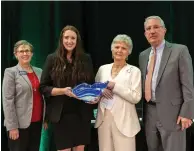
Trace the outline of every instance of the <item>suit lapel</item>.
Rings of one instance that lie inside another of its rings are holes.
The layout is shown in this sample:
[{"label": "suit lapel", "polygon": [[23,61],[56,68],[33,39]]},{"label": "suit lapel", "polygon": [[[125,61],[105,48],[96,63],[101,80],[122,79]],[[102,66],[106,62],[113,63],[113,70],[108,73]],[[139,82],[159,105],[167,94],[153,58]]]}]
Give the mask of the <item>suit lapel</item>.
[{"label": "suit lapel", "polygon": [[37,77],[38,77],[39,81],[40,81],[41,74],[38,69],[37,71],[37,68],[33,67],[32,67],[33,70]]},{"label": "suit lapel", "polygon": [[[22,70],[22,68],[18,63],[17,67],[19,71],[19,73],[23,79],[26,81],[32,91],[32,86],[30,81],[27,75],[27,73],[23,68]],[[23,72],[24,73],[26,72],[26,74],[20,74],[21,73]]]},{"label": "suit lapel", "polygon": [[171,44],[166,41],[165,48],[164,48],[162,56],[160,65],[159,69],[156,83],[156,88],[160,80],[165,68],[170,56],[171,52],[172,51],[170,47],[173,46]]}]

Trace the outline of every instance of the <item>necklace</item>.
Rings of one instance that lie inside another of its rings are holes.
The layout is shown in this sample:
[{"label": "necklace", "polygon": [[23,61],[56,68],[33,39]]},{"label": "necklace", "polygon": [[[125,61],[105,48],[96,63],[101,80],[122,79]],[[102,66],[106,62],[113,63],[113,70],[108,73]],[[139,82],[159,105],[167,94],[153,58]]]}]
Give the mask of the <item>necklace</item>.
[{"label": "necklace", "polygon": [[31,83],[32,89],[33,91],[37,91],[37,89],[38,85],[36,84],[38,84],[37,81],[36,75],[34,71],[31,66],[30,66],[26,68],[22,67],[32,78],[31,81],[32,79]]},{"label": "necklace", "polygon": [[[32,70],[34,72],[29,72],[28,75],[30,79],[31,82],[31,86],[33,91],[37,91],[38,84],[35,72]],[[30,77],[31,77],[32,78],[30,78]]]},{"label": "necklace", "polygon": [[34,87],[32,85],[33,91],[37,91],[37,82],[35,73],[33,71],[33,75]]},{"label": "necklace", "polygon": [[123,67],[127,64],[126,63],[123,65],[114,65],[114,63],[111,71],[111,73],[113,78],[115,78]]}]

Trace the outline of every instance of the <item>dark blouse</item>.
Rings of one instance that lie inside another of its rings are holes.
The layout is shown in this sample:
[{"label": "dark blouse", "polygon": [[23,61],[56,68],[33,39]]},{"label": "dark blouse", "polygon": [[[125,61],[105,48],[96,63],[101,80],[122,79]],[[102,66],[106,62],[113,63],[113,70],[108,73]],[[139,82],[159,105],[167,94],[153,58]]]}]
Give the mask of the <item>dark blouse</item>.
[{"label": "dark blouse", "polygon": [[[76,98],[71,98],[65,95],[51,96],[51,92],[54,87],[57,87],[55,83],[51,77],[51,71],[53,67],[54,57],[55,57],[55,53],[48,55],[43,70],[41,78],[40,86],[40,90],[43,95],[44,95],[46,103],[46,115],[48,119],[52,122],[58,122],[63,114],[78,114],[83,118],[89,120],[92,118],[94,105],[88,104],[83,102],[83,101],[75,99]],[[92,76],[90,77],[92,78],[87,81],[79,81],[75,84],[70,80],[72,77],[72,65],[73,64],[69,63],[66,64],[65,75],[66,80],[60,82],[61,88],[70,87],[74,88],[73,87],[78,84],[83,82],[90,83],[90,84],[94,82],[93,66],[92,63],[90,56],[86,54],[85,54],[80,58],[84,64],[84,68],[86,68]],[[69,80],[66,79],[68,78]]]},{"label": "dark blouse", "polygon": [[[77,100],[73,98],[71,98],[67,96],[64,97],[66,97],[63,103],[63,114],[68,113],[75,113],[79,114],[79,109],[81,106],[83,102],[82,102],[79,100]],[[73,88],[75,86],[72,82],[71,80],[72,78],[72,71],[73,65],[71,63],[67,63],[65,71],[66,76],[64,76],[68,79],[64,82],[65,81],[61,81],[63,89],[65,87],[69,87]]]}]

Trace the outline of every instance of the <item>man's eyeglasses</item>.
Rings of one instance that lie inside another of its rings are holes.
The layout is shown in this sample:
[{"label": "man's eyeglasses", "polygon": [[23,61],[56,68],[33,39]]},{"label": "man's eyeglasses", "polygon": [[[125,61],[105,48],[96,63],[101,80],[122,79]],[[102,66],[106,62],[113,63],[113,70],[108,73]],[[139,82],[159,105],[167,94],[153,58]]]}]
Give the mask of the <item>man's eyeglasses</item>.
[{"label": "man's eyeglasses", "polygon": [[28,50],[22,50],[16,51],[20,54],[25,54],[23,53],[29,54],[33,53],[31,52],[33,51],[26,49]]},{"label": "man's eyeglasses", "polygon": [[150,32],[152,30],[157,31],[162,27],[164,26],[151,26],[153,27],[150,26],[144,29],[148,32]]}]

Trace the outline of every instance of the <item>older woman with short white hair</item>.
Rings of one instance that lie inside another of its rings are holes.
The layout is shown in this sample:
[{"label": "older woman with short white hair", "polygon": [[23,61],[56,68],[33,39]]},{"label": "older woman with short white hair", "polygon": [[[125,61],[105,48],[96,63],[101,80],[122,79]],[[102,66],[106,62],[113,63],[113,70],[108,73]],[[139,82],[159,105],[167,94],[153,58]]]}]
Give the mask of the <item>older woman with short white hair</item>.
[{"label": "older woman with short white hair", "polygon": [[141,74],[140,70],[136,67],[128,64],[126,61],[131,53],[133,45],[130,37],[126,35],[117,35],[113,40],[111,46],[112,54],[114,62],[110,64],[102,65],[99,69],[96,76],[95,81],[98,82],[104,82],[109,81],[107,88],[104,90],[99,102],[98,108],[98,112],[95,127],[98,128],[99,144],[99,151],[136,151],[135,138],[136,134],[140,131],[140,126],[135,106],[140,100],[142,95],[141,88]]}]

